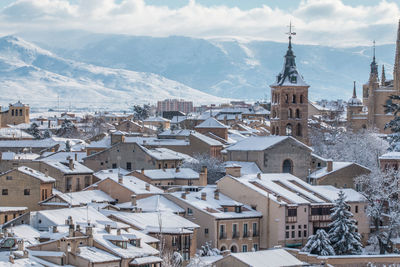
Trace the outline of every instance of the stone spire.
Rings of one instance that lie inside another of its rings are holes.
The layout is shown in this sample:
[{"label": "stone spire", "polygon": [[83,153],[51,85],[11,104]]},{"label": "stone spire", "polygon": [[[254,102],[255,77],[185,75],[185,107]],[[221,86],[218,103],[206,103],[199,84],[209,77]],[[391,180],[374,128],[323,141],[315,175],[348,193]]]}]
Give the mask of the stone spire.
[{"label": "stone spire", "polygon": [[400,90],[400,65],[399,67],[400,61],[400,19],[399,22],[397,34],[396,47],[395,61],[394,66],[393,76],[394,78],[394,89],[396,90]]},{"label": "stone spire", "polygon": [[384,65],[382,65],[382,69],[381,80],[381,86],[385,86],[385,80],[386,82],[385,74],[385,70]]},{"label": "stone spire", "polygon": [[375,49],[375,39],[373,42],[373,60],[370,65],[371,68],[370,73],[370,82],[377,82],[378,80],[378,65],[376,64]]},{"label": "stone spire", "polygon": [[352,82],[354,83],[353,88],[353,98],[357,98],[356,93],[356,81]]}]

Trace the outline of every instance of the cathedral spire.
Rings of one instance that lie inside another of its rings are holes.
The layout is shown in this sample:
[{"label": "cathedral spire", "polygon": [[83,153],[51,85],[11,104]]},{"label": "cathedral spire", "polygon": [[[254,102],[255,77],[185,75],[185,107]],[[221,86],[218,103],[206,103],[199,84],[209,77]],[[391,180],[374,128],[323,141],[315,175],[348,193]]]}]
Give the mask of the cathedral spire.
[{"label": "cathedral spire", "polygon": [[400,90],[400,65],[399,67],[400,61],[400,19],[399,21],[397,33],[396,46],[396,50],[394,68],[393,72],[394,82],[394,89],[396,90]]},{"label": "cathedral spire", "polygon": [[382,69],[381,80],[381,86],[385,86],[386,79],[385,76],[385,70],[384,65],[382,65]]},{"label": "cathedral spire", "polygon": [[377,81],[378,75],[378,67],[376,63],[375,50],[375,39],[373,42],[373,60],[370,65],[371,66],[370,77],[371,78],[376,78]]},{"label": "cathedral spire", "polygon": [[353,98],[357,98],[356,93],[356,81],[352,82],[354,83],[353,88]]}]

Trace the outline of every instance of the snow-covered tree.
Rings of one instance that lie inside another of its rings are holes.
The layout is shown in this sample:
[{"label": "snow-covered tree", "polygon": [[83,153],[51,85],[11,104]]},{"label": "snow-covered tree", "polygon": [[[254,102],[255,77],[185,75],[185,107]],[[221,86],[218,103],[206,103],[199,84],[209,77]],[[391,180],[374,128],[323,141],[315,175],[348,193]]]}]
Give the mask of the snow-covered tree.
[{"label": "snow-covered tree", "polygon": [[388,129],[387,128],[391,130],[391,134],[388,135],[388,140],[390,144],[389,150],[392,151],[400,151],[400,118],[399,114],[400,110],[400,96],[398,95],[390,95],[388,103],[389,104],[385,105],[385,111],[394,115],[394,119],[385,125],[385,129]]},{"label": "snow-covered tree", "polygon": [[202,256],[216,256],[221,254],[220,250],[211,246],[211,242],[206,242],[205,245],[201,246],[201,247],[199,255]]},{"label": "snow-covered tree", "polygon": [[336,161],[351,161],[367,167],[372,170],[379,169],[379,156],[387,152],[388,142],[381,138],[378,133],[370,130],[363,130],[355,133],[350,131],[337,131],[334,136],[324,133],[320,133],[316,132],[311,135],[311,139],[315,153],[323,157],[332,159]]},{"label": "snow-covered tree", "polygon": [[400,185],[400,176],[399,172],[392,169],[383,172],[379,170],[377,170],[369,174],[357,177],[355,181],[361,190],[361,193],[366,197],[368,204],[366,212],[371,219],[374,226],[374,230],[370,237],[369,243],[370,243],[379,249],[379,254],[392,253],[393,251],[393,239],[399,237],[400,229],[400,201],[398,197],[400,194],[399,183]]},{"label": "snow-covered tree", "polygon": [[45,138],[50,138],[51,136],[51,132],[49,130],[45,130],[43,136],[43,138],[47,139]]},{"label": "snow-covered tree", "polygon": [[57,132],[57,136],[61,137],[72,138],[79,138],[80,136],[80,134],[77,128],[70,120],[66,119],[62,122],[62,124],[60,128]]},{"label": "snow-covered tree", "polygon": [[65,150],[66,152],[70,152],[71,150],[71,145],[69,140],[67,140],[65,144]]},{"label": "snow-covered tree", "polygon": [[132,108],[134,114],[134,118],[137,120],[143,120],[147,119],[150,115],[150,106],[145,104],[143,107],[139,105],[134,105]]},{"label": "snow-covered tree", "polygon": [[328,234],[322,229],[318,229],[315,235],[313,235],[309,236],[307,243],[303,248],[302,251],[317,255],[326,256],[335,255],[335,252],[330,242]]},{"label": "snow-covered tree", "polygon": [[338,198],[335,202],[331,215],[332,222],[330,223],[329,238],[334,249],[336,255],[360,254],[362,249],[361,238],[360,234],[357,231],[356,221],[352,219],[353,215],[349,210],[350,206],[346,202],[346,197],[343,191],[339,191]]},{"label": "snow-covered tree", "polygon": [[223,177],[225,171],[225,167],[224,166],[223,161],[218,158],[212,157],[208,154],[204,153],[205,154],[198,154],[194,155],[195,160],[197,161],[189,162],[184,162],[182,166],[182,167],[186,168],[190,168],[196,171],[197,172],[201,172],[203,166],[207,167],[207,179],[208,184],[213,184],[219,179]]},{"label": "snow-covered tree", "polygon": [[32,123],[28,129],[27,128],[27,133],[31,134],[35,139],[40,139],[41,137],[39,127],[36,123]]}]

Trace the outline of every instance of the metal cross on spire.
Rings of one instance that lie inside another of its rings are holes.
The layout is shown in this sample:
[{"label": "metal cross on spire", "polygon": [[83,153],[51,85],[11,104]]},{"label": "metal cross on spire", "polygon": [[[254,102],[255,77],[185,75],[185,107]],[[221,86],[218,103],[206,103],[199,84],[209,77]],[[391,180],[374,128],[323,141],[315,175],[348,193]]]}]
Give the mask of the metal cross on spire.
[{"label": "metal cross on spire", "polygon": [[290,23],[287,27],[289,27],[289,32],[285,33],[289,36],[289,48],[291,48],[291,39],[293,35],[297,35],[295,34],[297,33],[291,30],[295,28],[294,27],[291,23],[291,20]]}]

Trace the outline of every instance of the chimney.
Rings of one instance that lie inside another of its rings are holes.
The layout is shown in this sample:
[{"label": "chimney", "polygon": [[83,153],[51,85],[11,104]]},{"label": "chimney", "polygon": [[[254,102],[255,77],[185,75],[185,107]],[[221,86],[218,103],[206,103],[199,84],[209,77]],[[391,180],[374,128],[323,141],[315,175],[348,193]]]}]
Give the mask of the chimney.
[{"label": "chimney", "polygon": [[9,262],[12,264],[14,264],[14,254],[13,256],[10,252],[9,258]]},{"label": "chimney", "polygon": [[185,194],[189,194],[190,192],[188,187],[186,187],[185,190]]},{"label": "chimney", "polygon": [[137,197],[134,193],[132,196],[131,194],[131,205],[135,207],[137,204]]},{"label": "chimney", "polygon": [[216,189],[214,192],[214,198],[215,200],[219,200],[219,189]]},{"label": "chimney", "polygon": [[74,154],[75,161],[78,161],[77,157],[77,153]]},{"label": "chimney", "polygon": [[177,166],[175,171],[176,173],[180,172],[180,168],[181,167]]},{"label": "chimney", "polygon": [[22,239],[20,239],[17,241],[18,251],[23,251],[24,249],[24,240]]},{"label": "chimney", "polygon": [[257,173],[257,178],[261,180],[261,173]]},{"label": "chimney", "polygon": [[184,199],[186,199],[186,193],[184,192],[181,193],[181,198]]},{"label": "chimney", "polygon": [[141,169],[141,174],[144,174],[144,168]]},{"label": "chimney", "polygon": [[119,172],[118,175],[118,182],[119,184],[123,184],[123,177],[122,173]]},{"label": "chimney", "polygon": [[333,161],[334,160],[330,159],[328,160],[327,161],[327,172],[331,172],[333,169]]},{"label": "chimney", "polygon": [[58,226],[52,226],[52,231],[53,233],[57,233],[58,232],[57,227]]},{"label": "chimney", "polygon": [[69,237],[74,237],[74,225],[72,224],[70,225],[69,226]]},{"label": "chimney", "polygon": [[202,192],[201,195],[201,200],[204,200],[205,202],[207,195],[207,193],[206,192]]},{"label": "chimney", "polygon": [[278,202],[281,202],[282,201],[282,197],[279,195],[277,195],[276,198]]},{"label": "chimney", "polygon": [[112,232],[111,231],[111,225],[107,224],[106,226],[105,224],[105,231],[108,233]]},{"label": "chimney", "polygon": [[45,176],[48,177],[48,169],[45,169],[44,172]]},{"label": "chimney", "polygon": [[226,175],[230,175],[234,177],[241,177],[241,166],[239,165],[230,165],[225,168]]},{"label": "chimney", "polygon": [[117,229],[117,235],[120,236],[121,234],[121,229],[119,229],[121,228]]},{"label": "chimney", "polygon": [[207,176],[207,166],[202,166],[201,171],[203,173]]},{"label": "chimney", "polygon": [[78,223],[76,226],[76,231],[80,232],[81,230],[80,225]]},{"label": "chimney", "polygon": [[73,160],[72,158],[69,158],[69,166],[70,170],[73,170],[74,169],[74,165]]},{"label": "chimney", "polygon": [[145,184],[145,189],[146,191],[150,191],[150,184],[148,183]]}]

